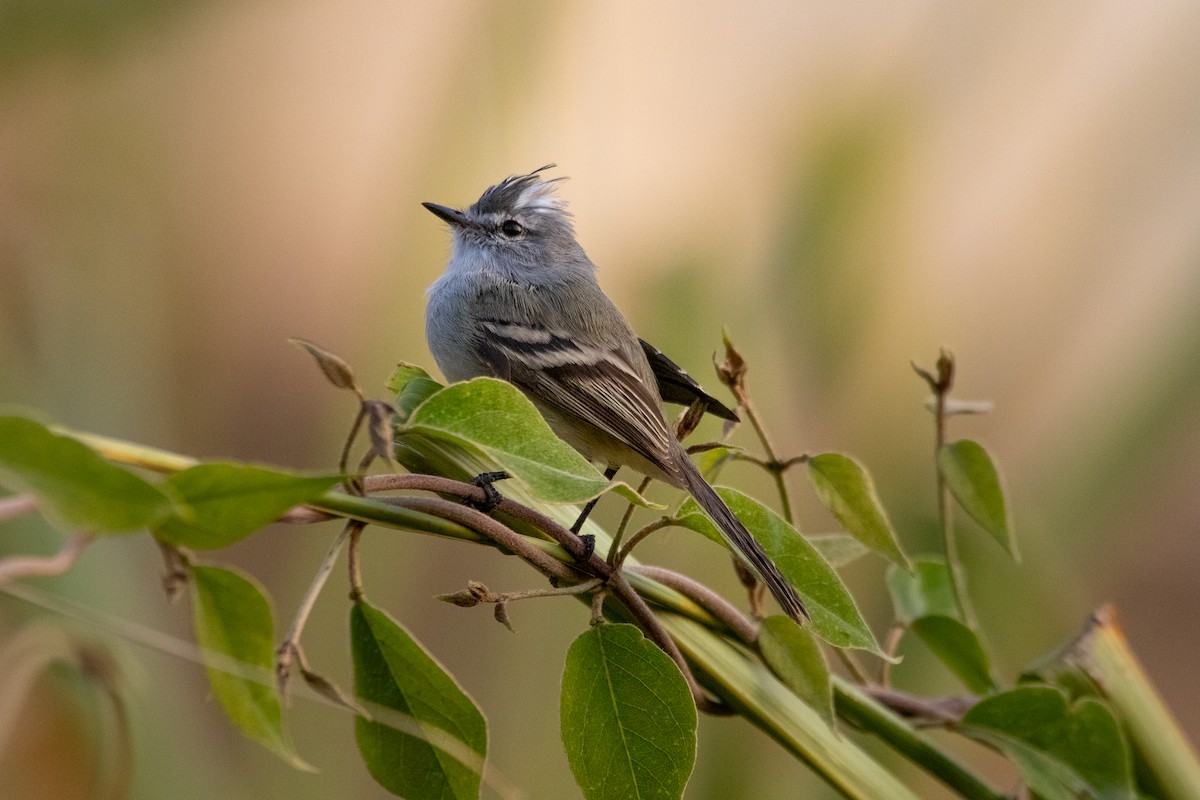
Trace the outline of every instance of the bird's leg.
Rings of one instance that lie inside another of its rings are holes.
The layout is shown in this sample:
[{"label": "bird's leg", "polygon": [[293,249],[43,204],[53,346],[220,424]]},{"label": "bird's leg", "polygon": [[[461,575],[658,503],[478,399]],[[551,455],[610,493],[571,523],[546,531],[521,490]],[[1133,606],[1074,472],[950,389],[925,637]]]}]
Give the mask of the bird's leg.
[{"label": "bird's leg", "polygon": [[464,504],[489,515],[499,504],[504,499],[493,484],[499,481],[508,479],[509,475],[505,471],[484,472],[471,479],[470,484],[482,488],[484,495],[483,501],[464,500]]},{"label": "bird's leg", "polygon": [[[587,503],[570,529],[572,533],[580,537],[585,546],[585,554],[581,560],[587,560],[593,554],[595,547],[595,537],[591,535],[580,535],[581,529],[599,499],[598,495]],[[611,481],[619,469],[619,466],[609,466],[604,473],[605,479]]]}]

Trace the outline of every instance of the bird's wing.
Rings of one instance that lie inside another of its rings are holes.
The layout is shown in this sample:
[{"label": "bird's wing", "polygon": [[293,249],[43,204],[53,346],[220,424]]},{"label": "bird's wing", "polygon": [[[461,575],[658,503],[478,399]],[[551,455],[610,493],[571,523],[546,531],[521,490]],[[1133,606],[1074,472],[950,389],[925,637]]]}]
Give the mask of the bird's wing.
[{"label": "bird's wing", "polygon": [[494,374],[512,383],[544,404],[557,409],[569,417],[581,420],[615,438],[667,472],[676,471],[671,459],[672,436],[663,418],[655,396],[620,350],[584,343],[539,326],[500,320],[480,320],[483,336],[478,337],[476,345],[480,358],[491,367]]},{"label": "bird's wing", "polygon": [[697,400],[703,400],[705,404],[705,412],[735,423],[740,420],[737,414],[703,389],[697,381],[664,353],[644,340],[638,339],[654,374],[662,401],[688,406]]}]

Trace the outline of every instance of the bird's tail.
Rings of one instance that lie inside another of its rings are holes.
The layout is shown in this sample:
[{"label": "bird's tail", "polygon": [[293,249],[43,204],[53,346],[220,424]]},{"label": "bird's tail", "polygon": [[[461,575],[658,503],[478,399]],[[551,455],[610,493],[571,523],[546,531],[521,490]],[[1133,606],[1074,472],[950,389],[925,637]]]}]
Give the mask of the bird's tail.
[{"label": "bird's tail", "polygon": [[686,488],[720,530],[738,557],[765,585],[788,616],[801,623],[808,619],[809,615],[796,591],[762,549],[752,535],[690,462],[686,460],[685,477]]}]

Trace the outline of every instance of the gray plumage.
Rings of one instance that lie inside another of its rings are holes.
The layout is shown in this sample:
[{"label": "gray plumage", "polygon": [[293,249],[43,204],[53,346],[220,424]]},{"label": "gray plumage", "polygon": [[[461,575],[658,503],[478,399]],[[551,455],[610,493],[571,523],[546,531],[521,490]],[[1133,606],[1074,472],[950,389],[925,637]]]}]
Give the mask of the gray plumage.
[{"label": "gray plumage", "polygon": [[660,387],[672,402],[710,399],[709,410],[728,419],[733,413],[707,394],[670,359],[640,340],[598,285],[594,266],[577,242],[569,213],[554,191],[556,181],[541,179],[542,168],[529,174],[511,177],[487,189],[476,203],[464,211],[425,202],[425,207],[451,226],[454,246],[445,273],[430,287],[425,326],[429,346],[444,375],[453,382],[483,375],[497,377],[516,385],[534,403],[557,434],[591,460],[610,466],[626,466],[690,493],[717,525],[742,561],[763,581],[787,614],[800,621],[808,615],[794,589],[695,468],[662,415]]}]

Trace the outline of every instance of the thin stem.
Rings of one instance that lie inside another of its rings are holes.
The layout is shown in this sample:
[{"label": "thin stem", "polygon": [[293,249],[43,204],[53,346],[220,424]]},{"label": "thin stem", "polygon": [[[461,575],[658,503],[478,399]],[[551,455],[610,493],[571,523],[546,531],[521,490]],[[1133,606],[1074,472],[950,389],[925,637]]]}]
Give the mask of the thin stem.
[{"label": "thin stem", "polygon": [[82,534],[75,534],[68,539],[56,553],[50,556],[13,556],[0,560],[0,586],[16,577],[34,576],[51,576],[60,575],[68,571],[82,552],[93,540],[93,536]]},{"label": "thin stem", "polygon": [[856,682],[863,684],[868,684],[870,679],[865,670],[852,655],[843,648],[839,647],[833,647],[834,654],[847,670]]},{"label": "thin stem", "polygon": [[924,697],[889,687],[873,685],[862,685],[861,689],[866,695],[886,708],[909,720],[930,725],[946,726],[960,722],[962,718],[978,701],[978,697],[968,695],[962,696]]},{"label": "thin stem", "polygon": [[953,355],[946,350],[942,350],[937,361],[934,374],[913,364],[914,371],[927,383],[934,395],[935,437],[934,461],[936,480],[937,506],[950,583],[964,623],[969,627],[976,628],[977,622],[966,588],[966,580],[955,536],[950,492],[938,463],[939,456],[946,441],[946,428],[949,415],[947,406],[955,375],[955,363]]},{"label": "thin stem", "polygon": [[977,776],[895,714],[868,696],[859,688],[834,676],[835,706],[839,716],[878,736],[890,746],[968,800],[1010,800],[1007,796],[992,789]]},{"label": "thin stem", "polygon": [[362,423],[367,415],[367,411],[364,405],[360,402],[356,416],[345,442],[339,459],[338,466],[339,473],[345,476],[351,447],[356,438]]},{"label": "thin stem", "polygon": [[348,524],[349,532],[348,563],[350,590],[350,599],[356,601],[363,599],[363,583],[361,566],[360,549],[361,536],[366,524],[360,521],[354,521]]},{"label": "thin stem", "polygon": [[643,527],[632,536],[629,541],[619,552],[615,562],[614,567],[619,569],[634,547],[653,533],[664,528],[675,524],[671,518],[665,517],[650,523]]},{"label": "thin stem", "polygon": [[648,578],[676,591],[695,602],[727,626],[730,632],[745,644],[752,646],[757,642],[759,628],[754,622],[723,597],[710,588],[687,576],[669,569],[647,565],[635,565],[627,568],[630,572]]},{"label": "thin stem", "polygon": [[905,631],[905,626],[895,621],[889,628],[884,645],[884,651],[888,658],[882,659],[880,670],[880,684],[886,687],[891,685],[891,676],[892,660],[894,656]]},{"label": "thin stem", "polygon": [[0,521],[11,519],[33,512],[38,508],[37,499],[33,494],[18,494],[0,499]]},{"label": "thin stem", "polygon": [[[935,395],[935,469],[937,485],[937,505],[950,582],[964,622],[969,628],[977,628],[977,623],[966,587],[966,580],[954,530],[953,513],[949,489],[941,470],[937,463],[937,459],[946,441],[946,402],[951,384],[953,371],[951,366],[947,379],[939,381]],[[945,355],[939,360],[939,367],[944,359]]]},{"label": "thin stem", "polygon": [[[634,504],[630,502],[625,511],[609,546],[608,562],[615,567],[619,567],[626,555],[620,552],[620,545],[635,508]],[[646,477],[641,482],[637,490],[639,495],[643,494],[651,482],[652,478]]]},{"label": "thin stem", "polygon": [[[547,575],[574,583],[579,580],[579,574],[573,569],[535,546],[525,537],[485,514],[467,506],[437,498],[411,497],[398,497],[388,499],[388,504],[430,515],[461,524],[485,536]],[[590,561],[580,567],[587,570],[593,566]],[[595,558],[601,565],[605,562]],[[574,537],[564,529],[568,536]]]},{"label": "thin stem", "polygon": [[286,636],[276,651],[276,676],[280,694],[286,696],[286,687],[290,676],[292,664],[299,654],[299,640],[308,619],[345,543],[357,526],[361,529],[361,523],[351,520],[346,523],[342,530],[331,544],[299,606]]},{"label": "thin stem", "polygon": [[781,514],[789,524],[794,524],[794,519],[789,492],[784,475],[785,468],[784,463],[779,460],[769,438],[767,432],[747,391],[742,391],[739,398],[740,404],[760,441],[767,457],[767,467],[774,481],[780,498]]},{"label": "thin stem", "polygon": [[602,585],[603,581],[598,578],[593,578],[571,586],[533,589],[498,593],[493,595],[494,599],[483,598],[481,602],[505,602],[535,598],[565,596],[570,596],[592,592]]}]

